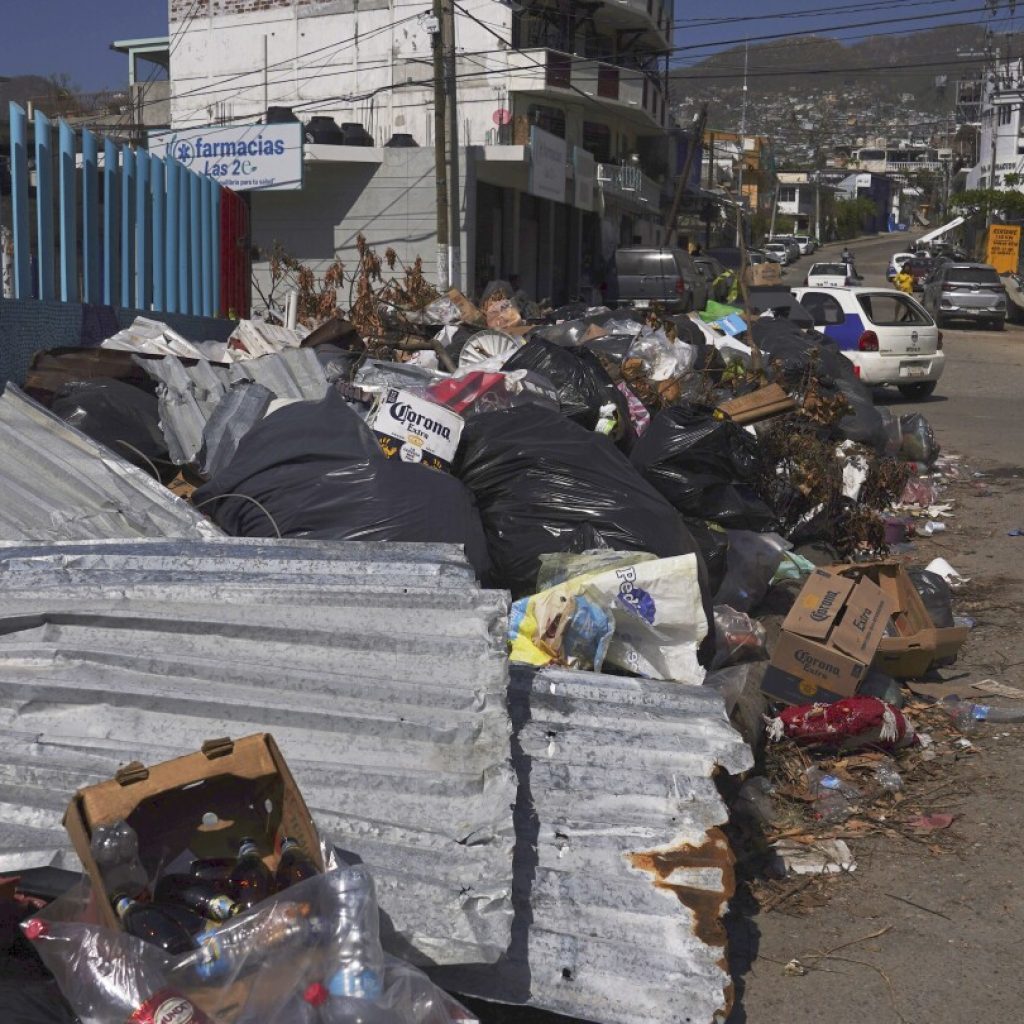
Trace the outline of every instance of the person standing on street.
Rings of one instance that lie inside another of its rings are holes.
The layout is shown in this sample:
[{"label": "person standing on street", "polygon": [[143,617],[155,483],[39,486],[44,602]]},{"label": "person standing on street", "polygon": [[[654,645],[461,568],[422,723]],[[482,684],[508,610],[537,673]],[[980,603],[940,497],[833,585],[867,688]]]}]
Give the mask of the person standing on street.
[{"label": "person standing on street", "polygon": [[912,294],[913,290],[914,280],[913,276],[909,273],[903,264],[899,270],[894,280],[894,284],[897,289],[907,294]]}]

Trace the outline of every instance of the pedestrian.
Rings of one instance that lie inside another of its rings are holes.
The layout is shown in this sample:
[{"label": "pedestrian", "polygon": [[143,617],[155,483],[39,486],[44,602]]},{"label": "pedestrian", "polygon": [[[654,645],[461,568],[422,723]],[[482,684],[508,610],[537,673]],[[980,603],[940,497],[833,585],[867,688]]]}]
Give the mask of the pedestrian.
[{"label": "pedestrian", "polygon": [[913,276],[907,271],[906,264],[902,264],[900,267],[894,280],[895,287],[902,292],[909,294],[913,293],[914,280]]}]

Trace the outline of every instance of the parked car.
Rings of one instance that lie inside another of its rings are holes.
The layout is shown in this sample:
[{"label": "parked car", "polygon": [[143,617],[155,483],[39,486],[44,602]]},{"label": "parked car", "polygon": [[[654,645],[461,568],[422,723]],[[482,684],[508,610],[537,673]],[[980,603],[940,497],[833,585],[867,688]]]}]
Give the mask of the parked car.
[{"label": "parked car", "polygon": [[693,260],[696,265],[703,273],[708,283],[708,290],[709,298],[719,302],[725,302],[728,297],[735,275],[714,256],[703,254],[693,255]]},{"label": "parked car", "polygon": [[608,299],[612,304],[648,308],[653,305],[663,306],[668,313],[681,313],[704,310],[708,299],[708,283],[688,253],[683,250],[642,247],[624,247],[616,251],[609,286]]},{"label": "parked car", "polygon": [[851,265],[843,262],[839,261],[827,263],[814,263],[809,269],[805,278],[804,286],[815,287],[847,287],[855,284]]},{"label": "parked car", "polygon": [[798,260],[802,254],[801,249],[799,244],[793,236],[785,235],[772,236],[772,241],[781,242],[787,246],[790,254],[790,263]]},{"label": "parked car", "polygon": [[926,309],[914,298],[892,289],[863,287],[843,288],[793,288],[793,293],[812,317],[817,328],[837,343],[845,356],[853,362],[858,376],[866,385],[894,385],[908,398],[924,398],[933,392],[944,368],[941,331]]},{"label": "parked car", "polygon": [[763,247],[763,251],[768,260],[778,263],[784,266],[789,264],[792,260],[790,251],[786,244],[782,242],[767,242]]},{"label": "parked car", "polygon": [[886,275],[888,281],[894,280],[903,264],[915,258],[915,254],[908,252],[898,252],[891,255],[888,265]]},{"label": "parked car", "polygon": [[793,235],[793,240],[798,244],[801,255],[811,255],[814,251],[814,245],[808,235]]},{"label": "parked car", "polygon": [[997,330],[1003,330],[1007,313],[1006,291],[998,273],[992,266],[983,263],[946,261],[937,264],[924,284],[923,302],[940,326],[954,319],[969,320],[988,325]]}]

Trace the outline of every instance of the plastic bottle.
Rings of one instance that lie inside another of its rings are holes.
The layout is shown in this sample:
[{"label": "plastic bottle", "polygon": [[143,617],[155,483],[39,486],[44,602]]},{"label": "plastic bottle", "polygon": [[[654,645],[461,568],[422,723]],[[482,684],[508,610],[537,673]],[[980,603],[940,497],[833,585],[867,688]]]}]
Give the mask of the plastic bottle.
[{"label": "plastic bottle", "polygon": [[125,820],[119,820],[109,825],[96,827],[93,831],[90,843],[93,858],[98,867],[108,893],[119,892],[136,898],[147,890],[148,876],[139,859],[137,834]]},{"label": "plastic bottle", "polygon": [[195,949],[197,944],[195,938],[176,916],[155,905],[141,903],[128,893],[115,892],[110,901],[126,932],[176,955]]},{"label": "plastic bottle", "polygon": [[280,859],[274,877],[275,890],[280,891],[321,873],[306,854],[297,840],[291,837],[285,837],[282,842]]},{"label": "plastic bottle", "polygon": [[190,968],[201,981],[209,981],[242,974],[276,960],[290,950],[327,940],[327,927],[320,918],[312,916],[310,904],[281,902],[226,924],[202,939],[196,952],[180,964],[181,968]]},{"label": "plastic bottle", "polygon": [[1024,707],[1003,708],[954,699],[947,703],[948,709],[954,720],[955,725],[963,732],[971,732],[976,730],[978,722],[990,722],[1007,723],[1024,722]]},{"label": "plastic bottle", "polygon": [[236,864],[229,877],[229,893],[244,912],[269,896],[272,890],[272,876],[260,856],[254,840],[248,837],[243,839],[240,845]]},{"label": "plastic bottle", "polygon": [[903,781],[901,775],[893,765],[884,763],[878,766],[875,770],[875,779],[881,787],[883,791],[890,793],[895,793],[900,791],[903,787]]},{"label": "plastic bottle", "polygon": [[805,776],[808,786],[815,801],[815,809],[821,819],[826,822],[837,822],[845,820],[852,812],[860,793],[857,787],[843,781],[836,776],[825,773],[819,768],[814,766],[806,770]]},{"label": "plastic bottle", "polygon": [[332,998],[322,1008],[323,1021],[336,1024],[355,1019],[351,1015],[359,1011],[358,1019],[365,1022],[394,1020],[390,1015],[379,1016],[368,1007],[361,1007],[361,1003],[371,1004],[383,993],[384,959],[379,939],[379,922],[372,878],[364,868],[356,866],[347,871],[331,874],[330,879],[334,927],[329,954],[335,970],[324,982]]},{"label": "plastic bottle", "polygon": [[215,884],[183,874],[170,874],[162,877],[156,885],[154,891],[154,900],[162,902],[173,902],[187,908],[197,914],[215,921],[224,921],[237,914],[241,909],[238,903],[227,896],[221,894]]}]

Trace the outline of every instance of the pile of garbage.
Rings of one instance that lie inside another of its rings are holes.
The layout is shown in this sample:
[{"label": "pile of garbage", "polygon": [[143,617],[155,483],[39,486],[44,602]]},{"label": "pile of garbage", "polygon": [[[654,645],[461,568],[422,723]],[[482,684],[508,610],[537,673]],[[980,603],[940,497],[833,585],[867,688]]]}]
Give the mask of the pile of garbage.
[{"label": "pile of garbage", "polygon": [[[511,592],[508,653],[521,666],[640,677],[715,690],[767,773],[746,782],[736,795],[738,819],[778,822],[773,800],[794,800],[817,822],[845,821],[854,796],[867,790],[851,773],[869,771],[882,799],[899,792],[909,751],[923,758],[925,736],[905,686],[954,661],[970,630],[953,617],[949,565],[907,571],[912,539],[939,530],[951,508],[932,473],[955,472],[956,458],[943,458],[926,419],[877,406],[840,350],[784,304],[747,316],[727,307],[665,319],[649,312],[577,305],[547,311],[500,281],[474,302],[455,290],[414,308],[376,307],[374,335],[339,317],[298,329],[242,320],[225,345],[182,338],[163,323],[142,319],[96,348],[40,353],[30,372],[25,391],[69,423],[167,485],[230,536],[457,544],[484,586]],[[299,912],[288,898],[301,958],[345,940],[336,910]],[[300,905],[331,908],[332,881],[316,883]],[[773,853],[782,858],[795,833],[775,828]],[[279,903],[263,911],[266,930],[278,929]],[[160,977],[175,981],[182,964],[163,963]],[[47,925],[49,941],[69,934]],[[304,998],[293,985],[281,999]],[[428,1019],[410,1009],[399,1020]]]}]

